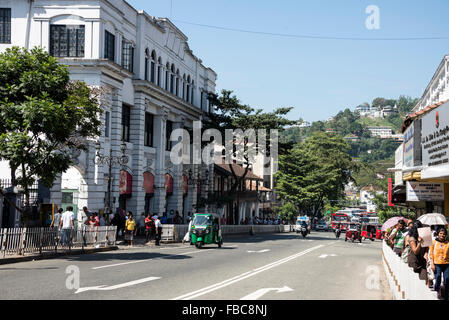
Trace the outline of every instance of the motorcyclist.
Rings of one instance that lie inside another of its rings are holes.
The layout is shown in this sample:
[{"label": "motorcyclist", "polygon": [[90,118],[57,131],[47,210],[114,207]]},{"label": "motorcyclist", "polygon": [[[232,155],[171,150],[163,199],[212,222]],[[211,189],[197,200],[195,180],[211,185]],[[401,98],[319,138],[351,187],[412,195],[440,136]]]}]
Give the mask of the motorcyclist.
[{"label": "motorcyclist", "polygon": [[341,233],[341,228],[340,224],[337,224],[335,231],[336,237],[337,238],[339,238]]}]

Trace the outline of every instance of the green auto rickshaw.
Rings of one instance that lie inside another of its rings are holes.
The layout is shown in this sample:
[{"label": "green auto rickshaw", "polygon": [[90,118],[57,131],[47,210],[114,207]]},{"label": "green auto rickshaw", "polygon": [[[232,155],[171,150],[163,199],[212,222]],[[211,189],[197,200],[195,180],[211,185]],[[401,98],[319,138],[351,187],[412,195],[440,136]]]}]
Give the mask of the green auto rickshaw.
[{"label": "green auto rickshaw", "polygon": [[191,230],[191,244],[195,244],[196,248],[201,248],[205,244],[209,244],[213,243],[219,245],[217,246],[221,248],[223,241],[220,225],[220,218],[218,214],[212,213],[195,213],[193,219]]}]

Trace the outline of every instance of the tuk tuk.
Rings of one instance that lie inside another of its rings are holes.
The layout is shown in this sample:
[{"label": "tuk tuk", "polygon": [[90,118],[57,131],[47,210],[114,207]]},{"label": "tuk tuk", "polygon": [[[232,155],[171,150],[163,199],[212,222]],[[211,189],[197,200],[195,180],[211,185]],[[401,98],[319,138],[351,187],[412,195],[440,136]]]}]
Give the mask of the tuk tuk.
[{"label": "tuk tuk", "polygon": [[362,223],[361,232],[361,234],[362,240],[369,239],[372,241],[374,241],[377,237],[377,224],[371,223]]},{"label": "tuk tuk", "polygon": [[353,242],[357,239],[360,243],[362,240],[360,228],[360,225],[355,223],[350,223],[346,231],[345,241],[351,240]]},{"label": "tuk tuk", "polygon": [[210,244],[212,243],[217,244],[220,249],[223,243],[220,225],[220,218],[218,214],[212,213],[195,213],[193,219],[191,230],[191,244],[195,244],[196,248],[201,248],[205,244]]}]

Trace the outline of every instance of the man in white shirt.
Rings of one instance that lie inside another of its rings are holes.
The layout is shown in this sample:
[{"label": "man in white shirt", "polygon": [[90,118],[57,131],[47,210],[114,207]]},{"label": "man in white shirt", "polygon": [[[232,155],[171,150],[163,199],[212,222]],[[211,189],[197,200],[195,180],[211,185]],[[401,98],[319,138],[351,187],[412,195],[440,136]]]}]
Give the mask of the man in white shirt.
[{"label": "man in white shirt", "polygon": [[155,244],[156,246],[160,246],[160,242],[162,233],[162,224],[160,220],[159,220],[157,215],[153,216],[153,217],[155,225],[156,234],[155,241],[156,242]]},{"label": "man in white shirt", "polygon": [[71,231],[74,227],[74,218],[73,207],[68,205],[67,210],[67,211],[63,213],[61,217],[60,226],[62,229],[62,244],[64,245],[68,245],[71,239]]},{"label": "man in white shirt", "polygon": [[55,213],[52,221],[50,227],[54,227],[58,228],[60,225],[60,223],[62,215],[63,209],[61,208],[60,207],[56,213]]}]

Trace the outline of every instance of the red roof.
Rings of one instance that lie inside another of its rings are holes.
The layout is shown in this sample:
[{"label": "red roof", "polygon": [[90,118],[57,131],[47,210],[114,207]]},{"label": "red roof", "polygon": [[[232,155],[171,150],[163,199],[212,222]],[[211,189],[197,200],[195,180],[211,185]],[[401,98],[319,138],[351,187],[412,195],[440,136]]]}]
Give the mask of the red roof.
[{"label": "red roof", "polygon": [[412,114],[408,115],[404,121],[402,126],[401,129],[402,133],[403,133],[416,117],[420,116],[427,113],[436,108],[444,104],[449,101],[449,100],[444,100],[446,101],[439,102],[435,104],[431,105],[428,106]]}]

